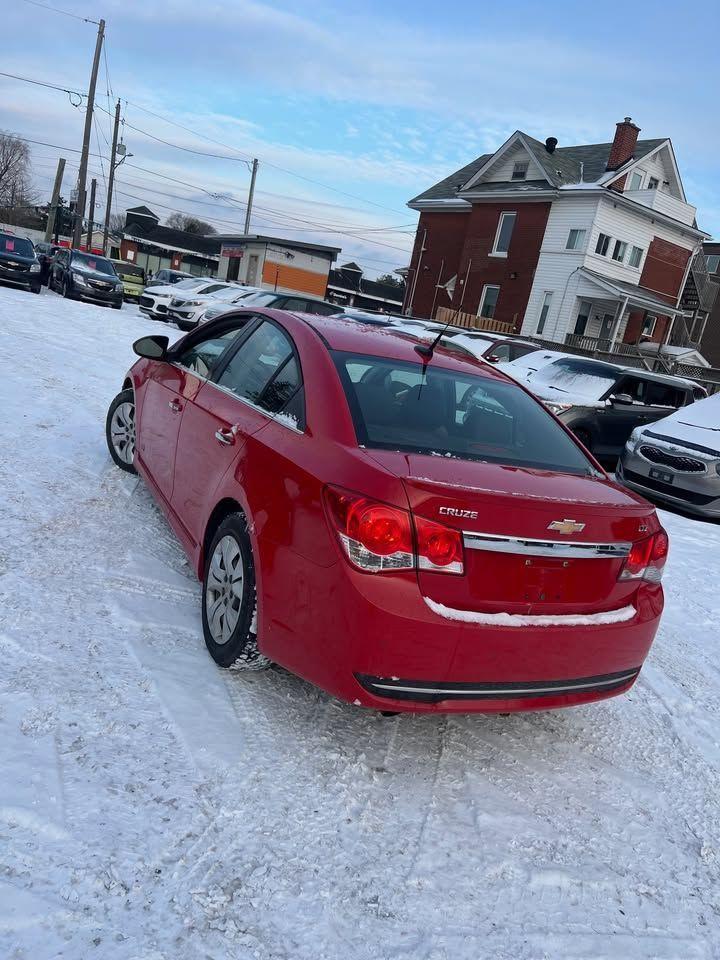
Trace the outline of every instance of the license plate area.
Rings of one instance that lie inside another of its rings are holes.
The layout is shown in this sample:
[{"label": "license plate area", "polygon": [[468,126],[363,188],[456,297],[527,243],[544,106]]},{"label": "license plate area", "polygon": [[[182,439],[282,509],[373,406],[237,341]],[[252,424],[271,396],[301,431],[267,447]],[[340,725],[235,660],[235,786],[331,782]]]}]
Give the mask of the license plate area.
[{"label": "license plate area", "polygon": [[674,479],[674,475],[666,471],[663,471],[656,468],[651,468],[649,472],[649,477],[668,484],[672,484]]}]

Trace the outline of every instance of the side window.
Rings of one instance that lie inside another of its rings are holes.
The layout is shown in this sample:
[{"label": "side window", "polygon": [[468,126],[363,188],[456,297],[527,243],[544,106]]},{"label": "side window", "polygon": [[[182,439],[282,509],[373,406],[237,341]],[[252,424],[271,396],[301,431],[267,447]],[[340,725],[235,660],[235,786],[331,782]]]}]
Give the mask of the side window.
[{"label": "side window", "polygon": [[216,334],[193,344],[174,357],[175,362],[200,376],[208,378],[214,366],[227,347],[241,332],[243,325],[238,325],[220,334]]},{"label": "side window", "polygon": [[284,413],[291,418],[299,429],[304,429],[304,395],[299,369],[296,358],[293,354],[278,370],[265,388],[258,402],[259,406],[273,414]]},{"label": "side window", "polygon": [[616,396],[621,394],[630,396],[635,403],[646,403],[647,385],[646,381],[632,376],[626,376],[619,379],[610,393]]},{"label": "side window", "polygon": [[328,316],[338,312],[338,308],[332,305],[319,302],[315,302],[310,305],[310,312],[324,316]]},{"label": "side window", "polygon": [[511,359],[511,345],[507,343],[504,343],[497,346],[489,352],[486,356],[489,359],[494,359],[498,361],[506,361]]},{"label": "side window", "polygon": [[677,408],[685,404],[685,391],[681,388],[670,385],[657,382],[650,382],[648,387],[646,403],[653,406],[659,406],[673,408]]},{"label": "side window", "polygon": [[[283,381],[283,368],[288,367],[286,377],[292,378],[292,369],[288,362],[293,359],[292,347],[288,337],[275,324],[265,321],[259,325],[232,356],[220,375],[217,382],[240,397],[273,413],[279,412],[282,408],[283,398],[288,399],[293,388],[290,379]],[[295,368],[295,388],[299,383],[299,374]]]},{"label": "side window", "polygon": [[301,298],[293,297],[288,297],[282,304],[282,309],[290,311],[309,312],[309,302]]}]

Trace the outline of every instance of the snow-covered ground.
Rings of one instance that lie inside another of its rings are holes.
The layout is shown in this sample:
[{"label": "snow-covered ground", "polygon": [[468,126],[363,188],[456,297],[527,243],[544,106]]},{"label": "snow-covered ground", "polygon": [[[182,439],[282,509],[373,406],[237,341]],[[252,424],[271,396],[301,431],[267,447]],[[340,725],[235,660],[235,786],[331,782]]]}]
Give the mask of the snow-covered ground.
[{"label": "snow-covered ground", "polygon": [[126,306],[121,312],[0,287],[0,959],[5,960],[421,960],[647,958],[690,960],[720,957],[720,527],[662,512],[672,539],[665,618],[649,661],[631,695],[584,708],[506,717],[398,717],[390,719],[338,703],[280,669],[248,676],[219,670],[204,651],[199,612],[199,590],[174,539],[142,483],[112,467],[104,445],[104,412],[132,359],[131,342],[141,334],[168,330]]}]

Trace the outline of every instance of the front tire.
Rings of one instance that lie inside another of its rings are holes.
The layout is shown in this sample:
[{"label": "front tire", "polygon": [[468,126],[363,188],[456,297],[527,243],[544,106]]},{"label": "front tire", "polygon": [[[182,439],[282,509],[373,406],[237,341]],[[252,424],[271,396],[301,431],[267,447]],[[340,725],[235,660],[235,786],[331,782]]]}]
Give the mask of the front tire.
[{"label": "front tire", "polygon": [[134,459],[136,443],[135,410],[134,392],[131,388],[122,391],[111,401],[106,420],[106,441],[111,456],[116,465],[126,472],[136,474]]},{"label": "front tire", "polygon": [[238,511],[225,518],[216,531],[208,550],[202,592],[202,618],[204,638],[209,652],[217,664],[223,667],[235,666],[248,671],[264,669],[271,663],[257,648],[257,603],[253,553],[245,517]]}]

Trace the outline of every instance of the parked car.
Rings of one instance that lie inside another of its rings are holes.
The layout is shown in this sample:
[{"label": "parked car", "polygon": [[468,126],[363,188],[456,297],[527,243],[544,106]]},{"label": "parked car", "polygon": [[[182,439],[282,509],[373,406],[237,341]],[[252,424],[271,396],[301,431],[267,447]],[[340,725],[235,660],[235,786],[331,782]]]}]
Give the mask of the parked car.
[{"label": "parked car", "polygon": [[168,308],[169,319],[177,325],[181,330],[186,331],[194,329],[209,306],[239,303],[244,298],[255,292],[256,288],[241,287],[235,283],[224,283],[210,292],[200,293],[192,290],[188,291],[178,291],[178,295],[171,299]]},{"label": "parked car", "polygon": [[686,406],[705,393],[703,388],[687,380],[624,367],[591,358],[562,355],[526,377],[526,385],[578,437],[588,450],[600,458],[618,458],[633,429],[640,425],[658,420],[676,408]]},{"label": "parked car", "polygon": [[121,260],[117,260],[113,259],[112,262],[116,273],[122,282],[123,286],[123,295],[125,300],[138,302],[144,290],[146,279],[144,269],[136,264]]},{"label": "parked car", "polygon": [[[331,315],[341,313],[343,308],[335,304],[302,294],[290,294],[263,290],[241,298],[243,307],[258,306],[297,312],[310,313],[321,315]],[[206,322],[224,314],[234,307],[230,304],[218,304],[206,309],[202,318],[202,322]]]},{"label": "parked car", "polygon": [[74,249],[62,248],[55,253],[48,283],[49,288],[61,293],[63,297],[75,299],[88,300],[109,305],[116,309],[121,309],[123,300],[123,284],[116,274],[112,263],[108,258]]},{"label": "parked car", "polygon": [[[195,275],[187,272],[163,268],[159,270],[154,274],[150,273],[147,277],[148,284],[153,286],[168,285],[173,285],[188,279],[193,279]],[[212,278],[204,277],[198,278],[206,281]]]},{"label": "parked car", "polygon": [[57,251],[62,248],[58,245],[42,241],[34,244],[35,253],[40,264],[40,280],[42,285],[47,285],[49,278],[52,261]]},{"label": "parked car", "polygon": [[139,311],[157,320],[167,320],[170,301],[180,295],[180,291],[186,292],[191,290],[198,293],[220,288],[224,284],[220,282],[200,277],[188,277],[173,284],[147,285],[138,301]]},{"label": "parked car", "polygon": [[34,293],[39,294],[41,289],[41,267],[36,256],[32,242],[26,238],[20,237],[8,231],[0,230],[0,281],[26,287]]},{"label": "parked car", "polygon": [[202,582],[202,621],[206,645],[218,665],[257,668],[273,660],[346,702],[386,711],[508,711],[570,706],[627,692],[637,677],[657,629],[663,604],[661,578],[669,542],[650,503],[612,482],[576,439],[526,390],[489,365],[439,347],[430,358],[419,356],[412,339],[356,323],[253,306],[210,321],[169,347],[167,336],[144,337],[133,345],[139,358],[107,412],[107,439],[111,457],[122,470],[139,473],[161,506]]},{"label": "parked car", "polygon": [[[442,332],[443,338],[465,348],[472,355],[494,364],[506,364],[539,350],[536,344],[485,331],[438,324],[425,327],[412,327],[407,331],[427,341],[433,339]],[[406,322],[392,321],[397,328],[407,329]]]},{"label": "parked car", "polygon": [[682,408],[649,426],[642,426],[635,429],[627,442],[617,469],[617,478],[620,483],[647,496],[661,500],[690,512],[713,518],[720,518],[720,394],[716,394]]}]

